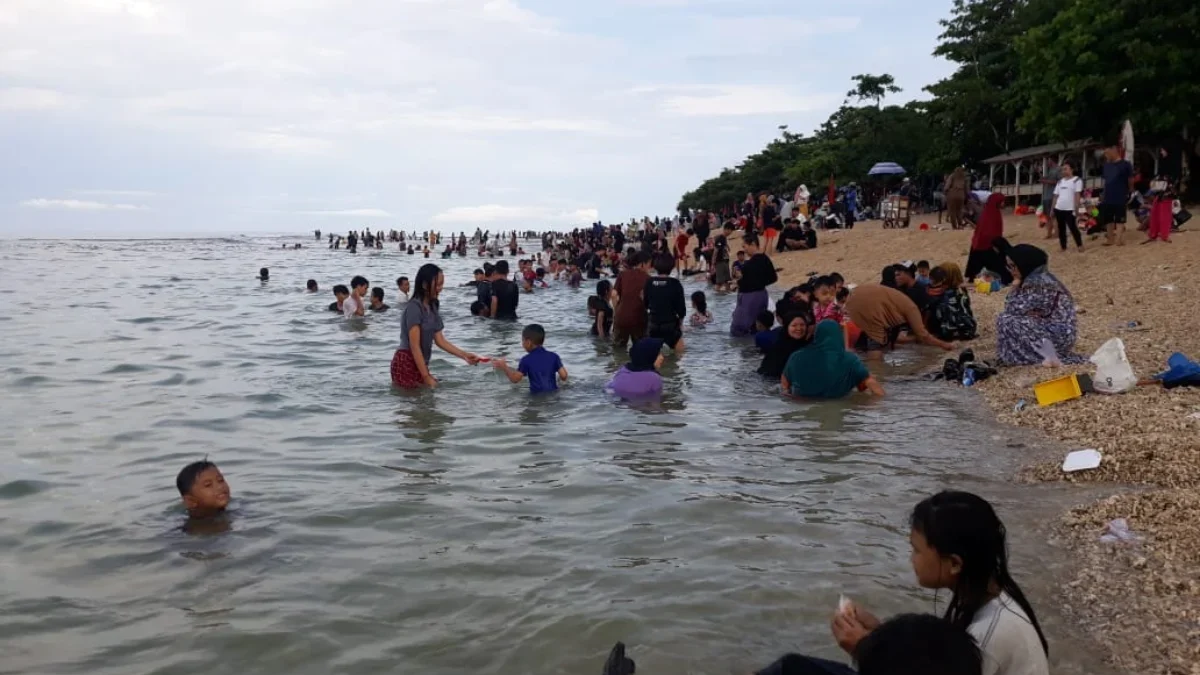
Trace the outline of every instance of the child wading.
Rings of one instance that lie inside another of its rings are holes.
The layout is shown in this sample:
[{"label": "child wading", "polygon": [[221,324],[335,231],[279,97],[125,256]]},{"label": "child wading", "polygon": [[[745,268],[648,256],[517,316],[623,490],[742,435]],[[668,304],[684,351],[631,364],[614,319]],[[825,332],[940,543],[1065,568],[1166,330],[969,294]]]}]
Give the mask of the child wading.
[{"label": "child wading", "polygon": [[517,369],[510,368],[505,359],[496,359],[493,363],[494,368],[503,372],[511,382],[517,383],[525,378],[529,379],[530,394],[535,394],[552,392],[558,389],[557,380],[567,381],[568,374],[559,355],[544,348],[545,330],[541,325],[532,324],[525,327],[522,333],[522,345],[527,353],[520,361]]}]

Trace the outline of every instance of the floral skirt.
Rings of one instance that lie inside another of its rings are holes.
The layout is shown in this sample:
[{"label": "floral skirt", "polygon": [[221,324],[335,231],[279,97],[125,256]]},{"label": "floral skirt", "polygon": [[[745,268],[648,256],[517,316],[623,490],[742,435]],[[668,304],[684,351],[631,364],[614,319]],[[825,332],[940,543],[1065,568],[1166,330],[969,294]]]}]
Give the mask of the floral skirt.
[{"label": "floral skirt", "polygon": [[393,356],[390,367],[390,372],[393,385],[407,389],[415,389],[423,386],[424,380],[417,367],[412,352],[406,349],[398,349]]}]

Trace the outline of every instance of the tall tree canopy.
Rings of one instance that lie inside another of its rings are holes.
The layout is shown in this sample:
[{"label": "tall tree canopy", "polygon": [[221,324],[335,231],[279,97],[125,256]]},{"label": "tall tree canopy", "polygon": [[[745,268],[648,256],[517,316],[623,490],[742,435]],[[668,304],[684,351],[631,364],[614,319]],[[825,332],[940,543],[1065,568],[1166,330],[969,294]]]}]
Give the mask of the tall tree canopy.
[{"label": "tall tree canopy", "polygon": [[[1196,108],[1200,99],[1200,7],[1196,0],[1071,0],[955,0],[934,53],[958,66],[950,76],[924,89],[933,97],[925,102],[883,106],[885,96],[902,91],[890,74],[856,74],[845,102],[811,137],[781,129],[782,135],[734,168],[728,168],[682,197],[680,207],[720,208],[740,201],[750,191],[790,192],[798,183],[821,184],[831,176],[859,181],[875,161],[896,161],[915,173],[942,173],[957,165],[978,166],[984,158],[1029,145],[1089,138],[1113,142],[1123,119],[1131,119],[1139,135],[1195,139]],[[1192,157],[1197,151],[1193,139],[1180,143]]]}]

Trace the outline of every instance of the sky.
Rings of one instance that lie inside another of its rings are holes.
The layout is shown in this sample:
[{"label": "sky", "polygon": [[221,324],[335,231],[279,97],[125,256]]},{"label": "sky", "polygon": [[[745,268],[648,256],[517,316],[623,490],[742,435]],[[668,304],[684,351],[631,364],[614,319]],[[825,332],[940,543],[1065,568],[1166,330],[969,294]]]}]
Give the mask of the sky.
[{"label": "sky", "polygon": [[557,229],[671,213],[683,193],[763,147],[785,123],[793,132],[812,132],[842,103],[856,73],[891,73],[904,90],[891,103],[922,97],[921,88],[949,74],[950,65],[930,55],[951,0],[905,4],[887,0],[213,0],[3,0],[0,4],[0,237],[175,236],[208,233],[284,234],[355,229]]}]

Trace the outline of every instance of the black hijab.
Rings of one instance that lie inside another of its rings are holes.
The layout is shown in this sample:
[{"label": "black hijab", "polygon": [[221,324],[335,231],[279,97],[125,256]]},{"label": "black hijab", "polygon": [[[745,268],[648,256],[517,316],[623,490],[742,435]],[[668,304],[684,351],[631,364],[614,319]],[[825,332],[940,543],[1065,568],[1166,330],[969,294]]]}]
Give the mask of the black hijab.
[{"label": "black hijab", "polygon": [[811,342],[806,331],[805,337],[800,339],[791,338],[787,328],[797,318],[805,319],[806,327],[811,327],[811,321],[802,314],[791,314],[784,319],[782,332],[776,342],[766,353],[757,372],[765,377],[774,378],[780,378],[791,355]]},{"label": "black hijab", "polygon": [[1029,244],[1019,244],[1008,250],[1007,255],[1019,272],[1022,280],[1027,278],[1040,268],[1048,264],[1048,255],[1041,249]]},{"label": "black hijab", "polygon": [[634,344],[630,350],[630,363],[626,364],[626,369],[632,372],[652,371],[656,369],[655,364],[665,341],[657,338],[643,338]]}]

